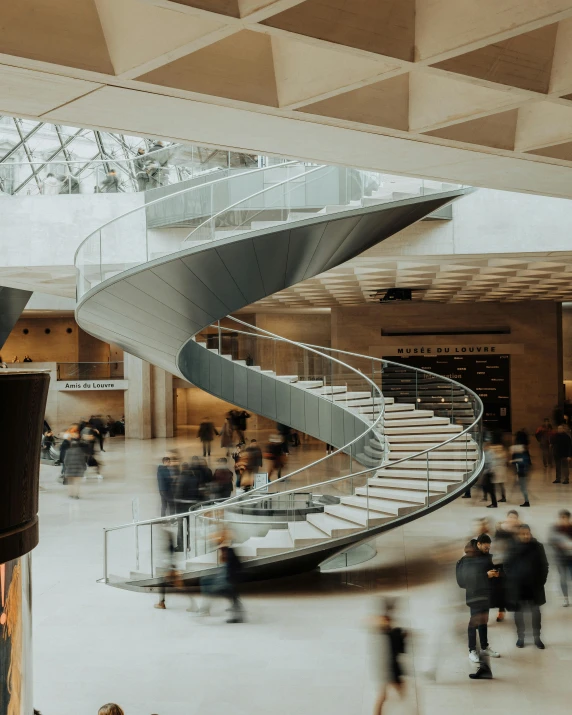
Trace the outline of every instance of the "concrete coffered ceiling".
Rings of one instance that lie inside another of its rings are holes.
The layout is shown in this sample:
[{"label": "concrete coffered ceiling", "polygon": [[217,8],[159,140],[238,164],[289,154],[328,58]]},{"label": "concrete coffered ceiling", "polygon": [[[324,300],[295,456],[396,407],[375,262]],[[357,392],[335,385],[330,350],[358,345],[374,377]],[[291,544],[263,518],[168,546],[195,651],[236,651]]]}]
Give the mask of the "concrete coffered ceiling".
[{"label": "concrete coffered ceiling", "polygon": [[196,0],[2,0],[0,47],[0,113],[231,148],[303,158],[331,164],[337,163],[488,187],[572,197],[572,0]]},{"label": "concrete coffered ceiling", "polygon": [[275,294],[255,304],[255,308],[264,311],[300,309],[327,308],[378,302],[373,293],[395,287],[413,289],[413,300],[449,303],[478,302],[508,302],[534,300],[546,300],[559,302],[572,301],[572,253],[536,253],[481,255],[436,255],[429,257],[392,255],[374,256],[367,252],[363,256],[352,260],[342,266]]}]

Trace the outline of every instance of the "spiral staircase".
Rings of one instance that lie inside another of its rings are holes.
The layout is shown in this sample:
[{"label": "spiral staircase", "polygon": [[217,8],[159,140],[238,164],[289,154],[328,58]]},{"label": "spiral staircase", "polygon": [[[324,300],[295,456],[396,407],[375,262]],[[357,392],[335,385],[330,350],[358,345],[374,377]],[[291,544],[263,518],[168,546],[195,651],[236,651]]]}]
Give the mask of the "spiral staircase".
[{"label": "spiral staircase", "polygon": [[[442,506],[465,490],[482,468],[481,432],[482,404],[476,395],[458,383],[424,371],[354,353],[297,343],[257,328],[231,315],[253,303],[343,263],[463,195],[468,189],[417,182],[401,192],[383,178],[372,186],[371,175],[356,183],[356,171],[351,176],[352,190],[344,192],[345,202],[329,203],[322,186],[342,186],[348,171],[335,167],[292,164],[246,172],[174,192],[108,223],[85,240],[76,253],[78,284],[77,320],[83,329],[179,376],[219,398],[331,444],[333,452],[258,489],[179,515],[106,528],[104,582],[143,591],[170,581],[169,569],[160,561],[161,543],[168,531],[177,532],[181,548],[177,565],[182,581],[190,586],[218,567],[217,537],[223,530],[244,562],[247,578],[263,578],[307,570],[373,536]],[[156,227],[158,214],[184,216],[185,234],[161,236]],[[263,183],[257,191],[246,190],[255,178]],[[224,348],[232,335],[233,351]]]}]

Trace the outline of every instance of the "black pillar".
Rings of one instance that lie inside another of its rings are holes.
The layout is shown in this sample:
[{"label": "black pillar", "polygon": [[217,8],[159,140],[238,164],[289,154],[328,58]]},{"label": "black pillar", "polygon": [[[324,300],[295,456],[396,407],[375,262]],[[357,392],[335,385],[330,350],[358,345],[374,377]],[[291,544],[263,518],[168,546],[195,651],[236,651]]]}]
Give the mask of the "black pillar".
[{"label": "black pillar", "polygon": [[2,458],[0,462],[0,713],[12,713],[16,715],[31,715],[33,711],[32,692],[31,622],[31,566],[30,553],[38,542],[38,504],[40,445],[49,381],[49,373],[8,373],[0,370],[0,434],[2,438]]}]

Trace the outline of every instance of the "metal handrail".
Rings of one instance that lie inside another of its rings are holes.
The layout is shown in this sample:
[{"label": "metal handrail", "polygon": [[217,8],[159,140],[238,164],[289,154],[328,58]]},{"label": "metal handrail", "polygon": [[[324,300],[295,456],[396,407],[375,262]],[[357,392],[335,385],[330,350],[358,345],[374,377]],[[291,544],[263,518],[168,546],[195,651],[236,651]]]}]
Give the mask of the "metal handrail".
[{"label": "metal handrail", "polygon": [[[195,233],[204,226],[225,213],[250,200],[265,193],[270,189],[275,189],[276,187],[284,185],[292,181],[292,176],[282,181],[272,184],[271,187],[266,187],[250,195],[246,199],[243,198],[236,202],[215,213],[196,227],[184,238],[182,243],[184,243]],[[325,168],[328,169],[333,168],[326,165],[320,165],[304,173],[305,177],[315,172]],[[257,213],[260,213],[263,209]]]},{"label": "metal handrail", "polygon": [[[170,200],[177,196],[197,190],[204,189],[205,186],[210,186],[221,182],[234,180],[243,175],[257,173],[271,169],[275,169],[277,167],[263,167],[258,169],[248,170],[233,175],[229,177],[222,177],[206,183],[191,187],[187,187],[178,191],[171,193],[134,208],[109,220],[87,236],[79,245],[74,254],[74,266],[77,262],[77,255],[87,241],[100,232],[108,226],[134,213],[141,211],[145,211],[150,207],[162,202]],[[290,161],[279,165],[281,167],[299,164],[302,162],[296,161]]]}]

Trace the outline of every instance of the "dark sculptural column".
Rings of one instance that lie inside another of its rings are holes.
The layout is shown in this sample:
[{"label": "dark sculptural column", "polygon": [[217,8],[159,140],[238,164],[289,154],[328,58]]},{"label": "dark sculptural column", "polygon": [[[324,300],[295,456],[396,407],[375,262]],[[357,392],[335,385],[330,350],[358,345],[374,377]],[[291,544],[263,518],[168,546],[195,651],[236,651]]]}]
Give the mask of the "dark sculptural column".
[{"label": "dark sculptural column", "polygon": [[31,610],[31,552],[38,542],[38,505],[40,445],[49,380],[48,373],[11,373],[0,370],[0,434],[2,438],[3,454],[0,463],[0,714],[5,715],[33,715],[32,691]]}]

